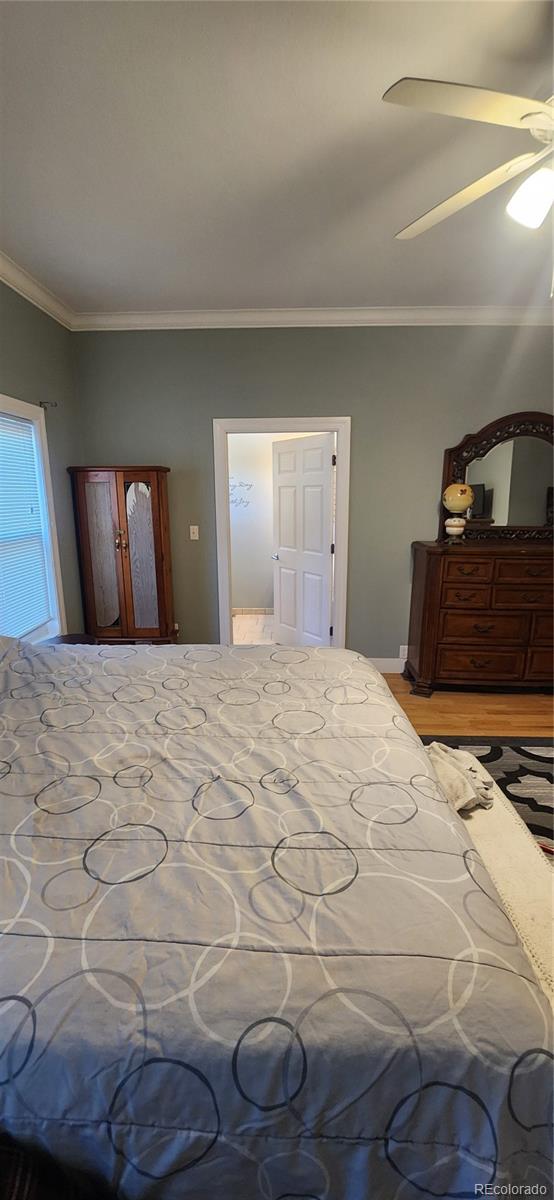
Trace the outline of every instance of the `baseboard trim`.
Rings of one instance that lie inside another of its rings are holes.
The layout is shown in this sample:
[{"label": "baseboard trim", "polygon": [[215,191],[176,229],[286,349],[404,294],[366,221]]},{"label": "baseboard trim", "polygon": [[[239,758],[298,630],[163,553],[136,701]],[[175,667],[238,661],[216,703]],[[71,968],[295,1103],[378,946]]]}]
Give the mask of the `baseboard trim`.
[{"label": "baseboard trim", "polygon": [[405,663],[405,659],[395,658],[378,658],[370,657],[370,662],[382,673],[402,673]]},{"label": "baseboard trim", "polygon": [[231,609],[232,616],[243,615],[274,615],[274,609],[270,608],[252,608],[239,607]]}]

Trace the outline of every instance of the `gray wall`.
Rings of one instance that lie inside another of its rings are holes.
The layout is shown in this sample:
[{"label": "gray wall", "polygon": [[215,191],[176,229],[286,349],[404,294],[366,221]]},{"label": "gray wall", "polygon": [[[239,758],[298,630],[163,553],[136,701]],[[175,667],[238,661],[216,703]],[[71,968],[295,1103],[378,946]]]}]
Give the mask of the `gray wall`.
[{"label": "gray wall", "polygon": [[[212,433],[212,417],[352,415],[351,517],[349,554],[348,645],[378,657],[396,657],[407,636],[410,587],[410,541],[436,538],[443,451],[468,432],[509,411],[550,408],[552,401],[551,335],[546,328],[446,327],[393,328],[171,331],[83,333],[73,335],[78,403],[88,462],[158,463],[171,467],[169,478],[176,613],[183,640],[211,641],[218,638]],[[188,524],[200,525],[200,542],[188,541]]]},{"label": "gray wall", "polygon": [[0,284],[0,393],[33,404],[39,404],[41,400],[57,402],[58,408],[45,411],[55,510],[68,626],[69,630],[82,630],[82,615],[70,483],[66,468],[73,461],[79,461],[80,439],[72,366],[72,336],[67,330],[5,285]]}]

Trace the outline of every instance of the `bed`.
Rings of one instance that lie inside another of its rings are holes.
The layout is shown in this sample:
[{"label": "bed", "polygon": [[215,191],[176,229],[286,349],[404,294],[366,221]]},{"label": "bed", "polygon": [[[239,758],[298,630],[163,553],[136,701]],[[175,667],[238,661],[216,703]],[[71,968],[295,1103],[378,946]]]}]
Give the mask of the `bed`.
[{"label": "bed", "polygon": [[421,743],[378,672],[361,656],[347,651],[266,646],[13,646],[2,659],[0,779],[2,862],[0,874],[0,1127],[21,1144],[48,1150],[59,1162],[96,1172],[122,1200],[394,1200],[425,1196],[472,1197],[489,1183],[549,1186],[552,1048],[549,1005],[461,820],[445,801]]}]

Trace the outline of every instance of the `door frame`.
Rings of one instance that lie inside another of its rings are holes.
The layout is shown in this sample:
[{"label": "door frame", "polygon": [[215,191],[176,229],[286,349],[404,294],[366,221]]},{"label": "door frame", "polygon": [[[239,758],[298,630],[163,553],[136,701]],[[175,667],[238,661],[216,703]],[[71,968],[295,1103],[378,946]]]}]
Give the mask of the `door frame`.
[{"label": "door frame", "polygon": [[231,594],[231,537],[229,495],[228,434],[233,433],[293,433],[330,432],[336,434],[336,480],[333,633],[330,645],[344,649],[346,640],[346,623],[350,466],[351,417],[337,417],[220,418],[213,419],[215,502],[216,512],[216,541],[219,611],[219,639],[221,644],[230,644],[232,639]]}]

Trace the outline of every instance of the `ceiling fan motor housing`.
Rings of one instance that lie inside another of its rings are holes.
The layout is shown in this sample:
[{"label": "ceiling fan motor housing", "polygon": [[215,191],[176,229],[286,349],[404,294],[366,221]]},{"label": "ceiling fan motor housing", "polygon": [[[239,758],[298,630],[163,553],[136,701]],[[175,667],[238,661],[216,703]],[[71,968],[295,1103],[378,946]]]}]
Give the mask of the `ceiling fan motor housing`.
[{"label": "ceiling fan motor housing", "polygon": [[530,112],[520,119],[522,127],[529,131],[533,137],[540,142],[547,145],[554,141],[554,99],[552,98],[546,102],[552,107],[552,115],[549,119],[543,112],[539,113]]}]

